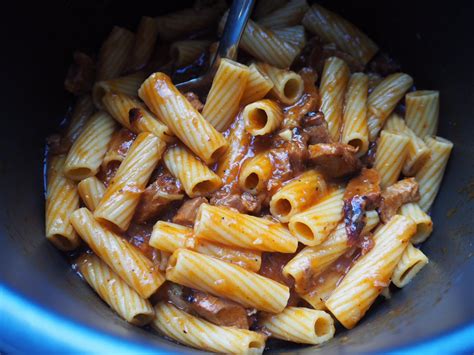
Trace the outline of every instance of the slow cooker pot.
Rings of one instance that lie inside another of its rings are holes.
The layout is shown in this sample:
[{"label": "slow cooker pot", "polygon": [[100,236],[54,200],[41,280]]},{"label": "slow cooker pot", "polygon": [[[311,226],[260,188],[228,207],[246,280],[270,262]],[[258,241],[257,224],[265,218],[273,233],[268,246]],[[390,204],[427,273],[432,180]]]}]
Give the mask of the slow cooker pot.
[{"label": "slow cooker pot", "polygon": [[[3,129],[0,144],[0,261],[0,351],[133,353],[150,352],[189,352],[193,350],[168,341],[143,329],[131,326],[114,314],[74,272],[63,255],[44,239],[43,153],[45,137],[55,129],[64,116],[72,99],[63,91],[62,84],[74,48],[96,49],[114,24],[135,26],[141,15],[155,15],[190,5],[186,1],[160,2],[133,1],[135,2],[101,1],[68,1],[52,3],[21,4],[22,8],[4,9],[1,66],[2,70],[1,119]],[[280,352],[308,352],[319,349],[328,353],[396,351],[419,352],[472,351],[474,346],[474,215],[474,70],[473,22],[474,2],[468,1],[451,3],[422,1],[383,2],[370,0],[352,2],[334,1],[323,3],[358,25],[383,48],[401,62],[403,70],[414,76],[417,88],[441,90],[440,135],[453,141],[455,145],[440,192],[432,211],[435,231],[422,248],[431,261],[410,284],[394,294],[390,300],[377,303],[354,330],[339,332],[335,339],[317,348],[296,346],[275,342],[270,349]]]}]

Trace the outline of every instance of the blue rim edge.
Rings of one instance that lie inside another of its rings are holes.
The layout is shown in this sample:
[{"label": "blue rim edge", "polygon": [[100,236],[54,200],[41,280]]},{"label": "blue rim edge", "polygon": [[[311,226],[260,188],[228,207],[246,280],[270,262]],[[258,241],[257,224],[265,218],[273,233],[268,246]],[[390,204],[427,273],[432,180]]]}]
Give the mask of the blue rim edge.
[{"label": "blue rim edge", "polygon": [[[121,339],[95,330],[45,309],[39,305],[33,303],[5,286],[0,284],[0,327],[3,331],[0,340],[0,350],[11,350],[12,352],[26,350],[29,346],[34,347],[39,352],[54,349],[59,352],[65,351],[71,353],[85,352],[90,353],[117,353],[122,354],[127,353],[172,353],[177,351],[170,349],[153,349],[148,346]],[[423,340],[405,347],[384,350],[393,353],[411,353],[415,354],[426,353],[455,353],[466,352],[474,349],[474,321],[443,334]],[[10,349],[2,349],[1,347],[11,346],[14,338],[21,338],[22,345],[18,348],[14,346]],[[26,335],[30,334],[31,339]]]}]

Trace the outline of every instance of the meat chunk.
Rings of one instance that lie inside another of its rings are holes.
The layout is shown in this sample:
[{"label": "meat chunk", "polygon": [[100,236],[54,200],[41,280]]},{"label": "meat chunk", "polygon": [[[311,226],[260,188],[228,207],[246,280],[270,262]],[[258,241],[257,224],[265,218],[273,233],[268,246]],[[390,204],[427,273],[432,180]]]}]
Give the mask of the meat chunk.
[{"label": "meat chunk", "polygon": [[302,121],[303,132],[304,132],[309,136],[308,144],[328,143],[332,143],[333,141],[330,135],[326,121],[324,115],[321,111],[316,112],[312,111],[306,114]]},{"label": "meat chunk", "polygon": [[242,329],[249,329],[249,321],[247,315],[246,309],[242,306],[234,302],[211,295],[200,291],[192,290],[191,294],[188,298],[191,312],[215,324],[223,326],[230,326]]},{"label": "meat chunk", "polygon": [[156,218],[168,205],[174,201],[179,201],[184,197],[181,187],[178,182],[168,171],[163,169],[158,175],[156,180],[146,188],[142,194],[133,219],[138,223],[143,223],[153,218]]},{"label": "meat chunk", "polygon": [[217,190],[212,196],[210,200],[210,205],[223,206],[233,208],[242,213],[252,214],[256,214],[260,212],[262,202],[265,198],[264,194],[258,195],[257,196],[253,195],[248,192],[241,193],[223,190]]},{"label": "meat chunk", "polygon": [[344,219],[346,231],[348,236],[349,244],[352,245],[359,244],[360,242],[361,233],[365,225],[364,215],[367,210],[372,210],[378,207],[380,203],[381,196],[380,181],[380,177],[377,171],[373,169],[366,169],[364,168],[358,176],[350,180],[344,194]]},{"label": "meat chunk", "polygon": [[173,218],[173,222],[179,224],[191,227],[193,227],[194,223],[199,207],[204,203],[208,203],[207,199],[203,197],[198,197],[185,201],[183,204],[178,210],[176,214]]},{"label": "meat chunk", "polygon": [[186,98],[197,111],[201,112],[204,106],[202,102],[200,100],[197,94],[196,94],[192,92],[188,92],[183,95],[186,97]]},{"label": "meat chunk", "polygon": [[372,168],[375,162],[376,153],[377,149],[377,141],[376,141],[369,143],[369,148],[367,152],[364,156],[361,157],[361,161],[363,165],[367,168]]},{"label": "meat chunk", "polygon": [[69,68],[66,77],[64,84],[66,90],[70,92],[75,95],[79,95],[90,91],[94,82],[95,76],[95,66],[94,62],[91,57],[82,52],[76,51],[73,56],[74,61]]},{"label": "meat chunk", "polygon": [[413,178],[406,178],[386,188],[382,193],[382,199],[379,210],[380,216],[383,223],[388,222],[397,212],[402,205],[407,203],[419,201],[420,197],[418,182]]},{"label": "meat chunk", "polygon": [[309,157],[310,161],[319,167],[326,176],[336,178],[346,176],[355,173],[361,169],[361,162],[356,156],[357,149],[350,145],[339,143],[333,143],[327,144],[319,143],[321,144],[309,145]]},{"label": "meat chunk", "polygon": [[193,315],[201,317],[215,324],[223,326],[231,326],[243,329],[249,329],[251,321],[247,316],[247,310],[242,306],[234,302],[224,299],[216,297],[207,293],[184,287],[174,283],[168,282],[160,288],[159,295],[161,300],[167,300],[173,304],[178,308]]},{"label": "meat chunk", "polygon": [[294,175],[304,170],[306,161],[308,157],[307,144],[309,137],[300,127],[295,127],[290,130],[286,130],[280,133],[286,138],[280,137],[274,140],[274,145],[276,148],[271,150],[270,153],[272,160],[279,160],[280,164],[286,165],[289,163]]}]

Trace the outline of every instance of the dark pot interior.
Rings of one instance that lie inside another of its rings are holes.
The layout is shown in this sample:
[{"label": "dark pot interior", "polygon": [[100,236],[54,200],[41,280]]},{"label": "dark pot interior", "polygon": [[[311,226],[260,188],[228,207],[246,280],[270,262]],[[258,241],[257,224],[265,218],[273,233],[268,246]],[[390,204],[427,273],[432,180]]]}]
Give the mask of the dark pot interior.
[{"label": "dark pot interior", "polygon": [[[3,137],[0,141],[0,234],[2,238],[0,280],[0,351],[84,351],[113,352],[184,351],[189,349],[171,343],[142,329],[131,326],[114,314],[72,270],[64,257],[44,238],[43,175],[43,149],[45,136],[54,130],[66,112],[70,98],[62,89],[63,79],[75,48],[97,48],[113,24],[135,26],[140,15],[155,15],[179,7],[183,2],[164,3],[139,1],[125,4],[109,1],[69,1],[58,4],[41,4],[5,12],[4,49],[1,58],[3,75],[2,116]],[[395,293],[389,301],[378,303],[354,330],[340,332],[335,339],[320,348],[331,353],[354,351],[381,351],[391,349],[446,351],[474,349],[474,304],[470,299],[474,293],[474,203],[474,146],[472,139],[474,128],[474,48],[472,44],[474,3],[469,1],[452,4],[423,1],[381,2],[369,0],[354,2],[332,1],[327,5],[358,25],[386,50],[398,58],[404,71],[414,76],[417,89],[440,89],[442,97],[439,134],[453,141],[455,145],[440,193],[432,211],[435,228],[434,235],[422,246],[431,263],[404,289]],[[286,344],[277,344],[275,349],[309,351],[315,348],[290,347]]]}]

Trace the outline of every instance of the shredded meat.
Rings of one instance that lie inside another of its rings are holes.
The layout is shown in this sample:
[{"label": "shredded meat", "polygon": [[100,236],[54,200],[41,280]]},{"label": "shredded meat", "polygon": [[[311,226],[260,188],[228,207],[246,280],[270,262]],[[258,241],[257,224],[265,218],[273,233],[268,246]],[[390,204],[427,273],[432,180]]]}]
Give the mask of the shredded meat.
[{"label": "shredded meat", "polygon": [[355,154],[358,151],[353,146],[341,143],[336,143],[324,144],[322,143],[309,146],[309,159],[322,170],[325,175],[329,177],[336,178],[346,176],[355,173],[361,169],[361,163]]},{"label": "shredded meat", "polygon": [[290,297],[287,306],[296,306],[299,302],[300,299],[295,290],[294,285],[294,280],[291,278],[287,278],[284,276],[282,271],[285,265],[296,255],[298,251],[295,253],[268,253],[266,252],[262,253],[262,262],[261,267],[258,273],[263,276],[283,284],[290,288]]},{"label": "shredded meat", "polygon": [[200,291],[192,290],[191,294],[188,298],[191,312],[192,312],[205,319],[215,324],[225,326],[231,326],[243,329],[249,329],[249,321],[246,310],[243,306],[231,301],[213,296],[209,294]]},{"label": "shredded meat", "polygon": [[183,197],[181,187],[176,179],[167,171],[163,169],[158,175],[156,180],[146,188],[142,194],[133,219],[138,223],[143,223],[158,216],[171,202],[181,200]]},{"label": "shredded meat", "polygon": [[312,111],[306,114],[302,121],[303,132],[304,132],[308,135],[309,139],[308,144],[328,143],[332,143],[333,141],[329,133],[327,123],[324,117],[324,114],[320,111],[316,112]]},{"label": "shredded meat", "polygon": [[82,52],[76,51],[73,56],[74,61],[69,68],[66,77],[64,84],[66,90],[74,94],[75,95],[79,95],[90,91],[94,82],[95,76],[95,66],[94,62],[91,57]]},{"label": "shredded meat", "polygon": [[166,299],[180,309],[194,315],[199,316],[215,324],[223,326],[231,326],[243,329],[249,329],[251,320],[247,315],[247,310],[242,306],[234,302],[225,299],[219,298],[204,292],[187,288],[177,284],[168,282],[160,288],[160,299]]},{"label": "shredded meat", "polygon": [[[302,129],[298,127],[294,127],[290,132],[289,139],[275,139],[274,144],[277,148],[270,151],[270,156],[275,155],[281,155],[279,158],[273,158],[276,159],[280,159],[282,162],[282,152],[286,153],[291,170],[293,171],[293,175],[295,175],[302,171],[305,167],[305,163],[308,157],[307,145],[309,137]],[[285,177],[286,182],[287,177]]]},{"label": "shredded meat", "polygon": [[399,71],[401,70],[400,64],[398,63],[386,53],[378,52],[378,54],[373,58],[369,64],[369,70],[378,74],[384,77]]},{"label": "shredded meat", "polygon": [[200,100],[198,96],[198,95],[193,92],[188,92],[183,95],[186,97],[186,98],[197,111],[201,112],[204,106],[202,102]]},{"label": "shredded meat", "polygon": [[360,243],[361,233],[365,225],[365,221],[364,217],[367,210],[375,209],[379,206],[381,197],[380,182],[380,177],[377,171],[373,169],[366,169],[364,168],[358,176],[350,180],[344,194],[344,219],[346,231],[348,236],[349,244],[354,245]]},{"label": "shredded meat", "polygon": [[185,201],[183,204],[178,210],[176,214],[173,218],[173,222],[179,224],[191,227],[193,227],[198,210],[202,203],[208,203],[207,199],[203,197],[198,197]]},{"label": "shredded meat", "polygon": [[419,186],[415,178],[406,178],[386,188],[382,193],[382,199],[379,210],[380,216],[383,223],[388,222],[397,212],[400,207],[404,204],[417,201],[420,199]]},{"label": "shredded meat", "polygon": [[253,214],[258,214],[260,211],[262,206],[262,202],[265,198],[264,194],[256,195],[258,196],[253,195],[248,192],[244,192],[241,194],[237,192],[228,191],[223,189],[224,190],[219,190],[214,193],[213,194],[210,199],[210,204],[218,206],[224,206],[232,208],[242,213]]}]

